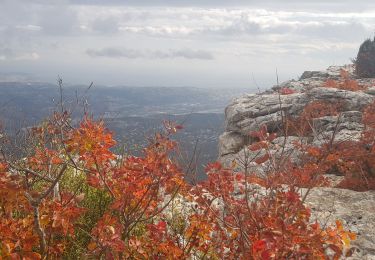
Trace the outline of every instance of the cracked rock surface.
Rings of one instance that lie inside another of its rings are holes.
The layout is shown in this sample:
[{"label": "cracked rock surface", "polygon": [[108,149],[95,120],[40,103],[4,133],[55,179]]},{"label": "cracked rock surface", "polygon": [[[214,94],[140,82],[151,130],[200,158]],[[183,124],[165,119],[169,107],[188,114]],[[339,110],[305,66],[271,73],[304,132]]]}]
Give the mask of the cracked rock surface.
[{"label": "cracked rock surface", "polygon": [[312,220],[319,219],[319,222],[323,225],[326,223],[333,225],[338,218],[343,222],[345,228],[357,234],[357,239],[351,243],[354,250],[354,255],[349,259],[375,259],[375,191],[361,192],[357,192],[345,189],[329,188],[314,188],[308,196],[307,199],[307,204],[312,210]]}]

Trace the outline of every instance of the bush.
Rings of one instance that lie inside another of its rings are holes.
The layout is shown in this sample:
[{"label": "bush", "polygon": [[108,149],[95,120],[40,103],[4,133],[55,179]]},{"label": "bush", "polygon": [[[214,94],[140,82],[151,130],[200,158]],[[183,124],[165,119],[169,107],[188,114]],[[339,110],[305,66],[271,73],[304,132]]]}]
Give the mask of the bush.
[{"label": "bush", "polygon": [[[169,122],[165,123],[165,133],[157,133],[144,150],[142,156],[117,156],[111,151],[115,143],[112,133],[108,131],[102,121],[95,121],[86,116],[78,126],[72,126],[68,113],[54,114],[49,121],[33,129],[30,134],[31,144],[29,155],[20,160],[13,160],[5,154],[0,164],[0,259],[58,259],[62,258],[79,259],[83,258],[104,259],[323,259],[328,249],[334,250],[335,259],[346,253],[355,235],[345,230],[339,220],[332,226],[321,226],[311,220],[311,211],[304,203],[308,192],[302,193],[301,185],[309,189],[324,184],[324,159],[312,160],[304,165],[281,169],[259,177],[249,172],[238,172],[225,168],[219,162],[207,166],[208,179],[194,186],[189,185],[185,180],[182,170],[173,158],[177,145],[170,137],[181,127]],[[251,135],[259,140],[249,148],[254,151],[268,148],[276,136],[267,132],[266,126]],[[253,159],[257,165],[273,159],[269,153]],[[369,109],[367,114],[371,122],[373,109]]]},{"label": "bush", "polygon": [[358,52],[357,57],[354,61],[355,65],[355,70],[357,75],[362,78],[371,78],[375,77],[375,40],[368,39],[362,43],[360,47]]},{"label": "bush", "polygon": [[[334,131],[330,137],[318,147],[318,146],[307,145],[300,148],[301,152],[307,152],[308,156],[308,163],[313,162],[318,165],[323,174],[333,174],[345,177],[336,187],[360,191],[375,190],[375,138],[375,100],[360,111],[363,112],[362,121],[364,128],[359,140],[336,141],[336,131],[341,126],[338,120]],[[342,108],[345,104],[340,102],[332,103],[321,101],[314,101],[305,106],[303,110],[297,118],[286,118],[286,127],[288,135],[296,135],[301,137],[311,135],[315,130],[313,119],[327,116],[335,116],[339,119]],[[298,168],[299,170],[303,169],[303,164],[299,163]]]},{"label": "bush", "polygon": [[337,80],[329,79],[325,82],[325,87],[331,88],[335,88],[344,90],[353,91],[359,91],[368,89],[365,86],[361,85],[359,85],[357,81],[351,78],[349,72],[345,70],[341,69],[340,72],[340,79]]}]

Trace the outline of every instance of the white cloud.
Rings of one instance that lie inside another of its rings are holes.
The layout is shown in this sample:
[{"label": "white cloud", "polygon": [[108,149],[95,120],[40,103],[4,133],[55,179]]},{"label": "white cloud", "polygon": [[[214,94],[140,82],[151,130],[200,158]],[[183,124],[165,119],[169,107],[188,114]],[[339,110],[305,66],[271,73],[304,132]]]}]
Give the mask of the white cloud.
[{"label": "white cloud", "polygon": [[14,57],[14,60],[38,60],[40,58],[39,54],[35,52],[30,52],[32,53],[22,53]]},{"label": "white cloud", "polygon": [[32,60],[36,60],[40,58],[39,54],[35,52],[17,52],[12,49],[8,48],[3,48],[5,49],[0,49],[0,60],[7,61],[7,60],[12,61]]},{"label": "white cloud", "polygon": [[[137,9],[127,9],[127,17],[131,16],[132,20],[123,21],[118,29],[123,33],[129,33],[155,37],[168,37],[174,38],[191,37],[195,39],[200,38],[210,40],[209,37],[215,36],[219,36],[225,40],[240,36],[270,35],[274,34],[281,35],[290,35],[311,37],[326,40],[342,39],[343,37],[356,39],[372,32],[371,26],[375,21],[375,13],[368,12],[363,16],[353,13],[350,15],[337,13],[317,12],[314,13],[300,12],[271,11],[263,9],[253,9],[249,8],[239,9],[223,9],[179,8],[159,9],[139,8]],[[143,18],[147,15],[147,19]]]},{"label": "white cloud", "polygon": [[34,31],[36,32],[37,31],[41,31],[42,29],[42,27],[35,25],[27,24],[29,25],[17,25],[16,24],[15,29],[27,31],[32,31],[30,32]]},{"label": "white cloud", "polygon": [[161,59],[182,58],[189,59],[210,60],[214,59],[213,54],[207,51],[202,50],[182,49],[158,50],[142,50],[132,49],[118,48],[110,47],[112,48],[107,48],[95,50],[93,49],[88,49],[86,52],[89,56],[94,57],[120,58],[135,59],[139,58],[148,59]]},{"label": "white cloud", "polygon": [[176,37],[187,36],[191,34],[195,34],[201,31],[200,29],[194,28],[189,28],[185,26],[173,26],[167,25],[169,26],[144,26],[140,27],[134,26],[128,26],[120,27],[120,30],[126,32],[144,34],[152,36],[162,36],[160,37],[167,36],[172,36]]}]

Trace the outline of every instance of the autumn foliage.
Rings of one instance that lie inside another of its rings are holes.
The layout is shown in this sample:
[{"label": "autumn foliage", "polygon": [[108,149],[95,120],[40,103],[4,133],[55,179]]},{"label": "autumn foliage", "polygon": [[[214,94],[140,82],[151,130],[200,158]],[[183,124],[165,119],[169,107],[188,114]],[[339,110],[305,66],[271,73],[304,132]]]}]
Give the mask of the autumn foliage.
[{"label": "autumn foliage", "polygon": [[[325,259],[328,250],[332,250],[334,259],[349,253],[350,243],[356,235],[344,229],[340,219],[332,226],[321,226],[304,203],[311,187],[327,185],[323,174],[334,167],[344,174],[352,174],[362,187],[362,177],[365,172],[368,185],[374,168],[374,136],[373,119],[375,104],[365,109],[364,123],[368,126],[359,144],[355,144],[356,150],[342,147],[330,147],[324,150],[302,146],[298,147],[309,155],[309,159],[299,166],[287,163],[262,177],[247,171],[236,172],[215,162],[207,166],[208,179],[193,186],[184,179],[184,171],[173,158],[173,154],[177,152],[177,145],[171,136],[182,127],[169,122],[165,122],[165,132],[156,134],[140,157],[129,155],[116,155],[113,151],[115,140],[102,121],[96,121],[86,115],[78,126],[74,126],[67,112],[56,113],[48,120],[30,131],[28,153],[19,160],[3,152],[3,158],[0,164],[0,259],[59,259],[63,257],[74,259],[84,258],[103,259]],[[267,150],[276,136],[267,132],[267,128],[261,127],[259,131],[251,133],[256,142],[249,148],[254,151]],[[312,103],[302,114],[306,122],[310,122],[314,117],[337,113],[337,107]],[[272,154],[267,152],[254,160],[258,165],[272,161]]]},{"label": "autumn foliage", "polygon": [[311,154],[315,160],[323,162],[323,166],[327,173],[329,173],[344,176],[344,179],[337,186],[341,188],[346,188],[359,191],[374,190],[375,188],[375,151],[374,142],[375,133],[374,128],[375,124],[375,101],[364,109],[362,118],[362,122],[365,128],[361,135],[360,140],[356,141],[351,140],[338,142],[328,142],[321,147],[313,149],[315,152]]},{"label": "autumn foliage", "polygon": [[343,103],[334,103],[326,101],[312,101],[304,107],[302,111],[298,116],[293,118],[289,116],[286,120],[286,124],[285,129],[288,135],[306,136],[311,133],[314,129],[314,119],[326,116],[335,116],[339,115],[342,110]]},{"label": "autumn foliage", "polygon": [[279,92],[281,95],[288,95],[296,93],[296,91],[292,89],[285,87],[284,87],[280,89]]},{"label": "autumn foliage", "polygon": [[365,90],[366,88],[365,86],[361,86],[355,79],[352,79],[348,71],[341,69],[340,72],[340,76],[341,78],[339,80],[329,79],[325,82],[325,86],[330,88],[334,88],[351,91],[356,91]]}]

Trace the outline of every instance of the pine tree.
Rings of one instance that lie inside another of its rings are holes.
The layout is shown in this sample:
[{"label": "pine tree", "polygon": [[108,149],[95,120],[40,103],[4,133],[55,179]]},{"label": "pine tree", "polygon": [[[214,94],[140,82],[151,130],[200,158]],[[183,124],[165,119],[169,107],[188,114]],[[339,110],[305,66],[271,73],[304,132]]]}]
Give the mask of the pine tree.
[{"label": "pine tree", "polygon": [[356,73],[359,77],[364,78],[370,78],[375,77],[375,37],[374,40],[368,39],[363,42],[360,47],[358,52],[357,57],[355,60]]}]

